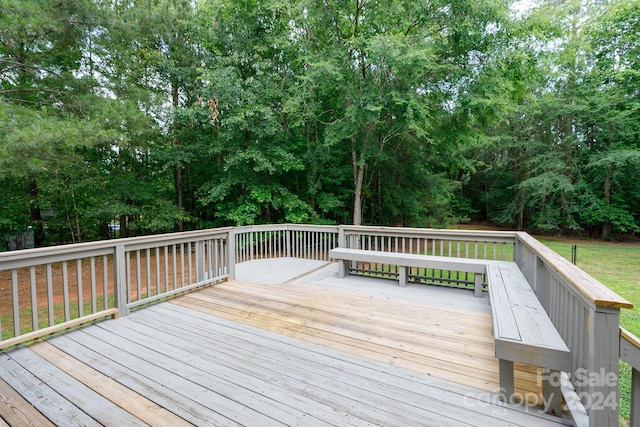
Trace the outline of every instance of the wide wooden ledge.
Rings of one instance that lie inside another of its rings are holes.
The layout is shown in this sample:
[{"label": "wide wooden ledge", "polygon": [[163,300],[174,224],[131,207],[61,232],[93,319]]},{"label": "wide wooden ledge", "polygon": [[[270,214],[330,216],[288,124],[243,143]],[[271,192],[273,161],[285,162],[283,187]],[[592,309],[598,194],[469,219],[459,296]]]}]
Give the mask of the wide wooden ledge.
[{"label": "wide wooden ledge", "polygon": [[522,243],[534,251],[540,259],[571,284],[572,286],[597,307],[603,307],[633,309],[633,304],[604,285],[576,266],[571,263],[543,244],[538,241],[527,233],[520,232],[517,237]]}]

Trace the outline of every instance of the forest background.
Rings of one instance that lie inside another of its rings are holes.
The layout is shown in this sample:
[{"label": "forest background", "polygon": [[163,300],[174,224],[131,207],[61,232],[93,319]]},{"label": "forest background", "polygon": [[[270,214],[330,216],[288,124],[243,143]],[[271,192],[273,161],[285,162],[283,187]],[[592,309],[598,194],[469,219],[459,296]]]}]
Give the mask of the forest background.
[{"label": "forest background", "polygon": [[640,231],[640,0],[556,0],[513,2],[502,0],[261,0],[0,0],[0,240],[6,248],[11,236],[32,231],[36,246],[84,241],[123,236],[231,225],[267,223],[340,223],[443,227],[452,222],[483,221],[534,232],[610,238],[635,237]]}]

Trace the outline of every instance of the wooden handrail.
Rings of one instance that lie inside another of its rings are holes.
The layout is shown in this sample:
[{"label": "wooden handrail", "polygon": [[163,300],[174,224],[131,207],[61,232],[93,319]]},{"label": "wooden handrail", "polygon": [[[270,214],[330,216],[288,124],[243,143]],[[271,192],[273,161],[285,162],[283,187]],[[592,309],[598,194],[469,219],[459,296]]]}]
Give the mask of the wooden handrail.
[{"label": "wooden handrail", "polygon": [[640,338],[639,338],[620,326],[620,357],[625,361],[630,364],[632,369],[631,384],[630,427],[636,427],[640,426]]},{"label": "wooden handrail", "polygon": [[610,307],[632,309],[634,305],[617,294],[558,254],[526,233],[519,232],[517,235],[518,240],[537,254],[538,258],[545,262],[548,266],[572,285],[574,289],[578,291],[596,306],[603,307]]},{"label": "wooden handrail", "polygon": [[620,326],[620,357],[636,369],[640,370],[640,338],[639,338],[624,328]]}]

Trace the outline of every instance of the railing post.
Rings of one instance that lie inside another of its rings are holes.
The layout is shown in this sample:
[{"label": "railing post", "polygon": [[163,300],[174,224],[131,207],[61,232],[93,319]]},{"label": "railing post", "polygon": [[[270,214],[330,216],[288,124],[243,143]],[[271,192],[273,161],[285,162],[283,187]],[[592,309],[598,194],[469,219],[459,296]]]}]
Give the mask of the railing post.
[{"label": "railing post", "polygon": [[588,400],[585,404],[589,413],[590,427],[618,427],[619,421],[619,308],[597,306],[591,311],[592,321],[591,341],[589,345],[590,361],[587,373],[575,373],[577,382],[587,382]]},{"label": "railing post", "polygon": [[640,340],[639,338],[620,327],[620,357],[631,366],[631,382],[630,405],[630,427],[640,427]]},{"label": "railing post", "polygon": [[291,244],[291,231],[287,225],[287,227],[285,231],[285,241],[286,253],[286,257],[292,257]]},{"label": "railing post", "polygon": [[235,230],[229,230],[227,237],[227,266],[228,280],[235,280],[236,276],[235,262],[236,249]]},{"label": "railing post", "polygon": [[118,316],[123,317],[128,315],[130,310],[127,308],[127,302],[128,274],[126,264],[126,256],[125,247],[123,244],[115,245],[114,260],[113,264],[114,266],[114,295],[115,305],[118,310]]},{"label": "railing post", "polygon": [[339,226],[338,229],[338,247],[341,248],[345,248],[347,247],[346,240],[345,232],[343,226]]},{"label": "railing post", "polygon": [[632,368],[631,389],[631,393],[630,422],[630,427],[640,427],[640,371],[634,367]]}]

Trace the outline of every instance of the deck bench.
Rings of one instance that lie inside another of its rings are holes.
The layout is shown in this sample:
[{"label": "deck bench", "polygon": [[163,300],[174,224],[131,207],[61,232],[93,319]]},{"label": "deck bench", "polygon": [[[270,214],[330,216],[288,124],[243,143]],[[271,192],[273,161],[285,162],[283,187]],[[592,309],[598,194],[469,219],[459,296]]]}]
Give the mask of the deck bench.
[{"label": "deck bench", "polygon": [[486,266],[488,261],[484,260],[436,256],[415,254],[353,249],[347,248],[337,248],[330,250],[329,254],[331,258],[338,260],[339,266],[339,277],[342,278],[349,274],[349,262],[356,261],[395,265],[398,267],[399,281],[399,286],[405,287],[407,283],[407,267],[428,268],[474,273],[474,288],[476,297],[482,297],[482,282],[483,276],[486,272]]},{"label": "deck bench", "polygon": [[[379,263],[397,266],[399,271],[399,286],[406,286],[407,280],[406,267],[414,267],[440,269],[475,273],[475,296],[482,297],[482,276],[486,273],[492,316],[495,354],[499,361],[501,397],[511,401],[515,394],[514,389],[514,362],[546,368],[556,375],[550,378],[559,378],[559,372],[567,372],[571,370],[571,359],[569,350],[539,301],[531,287],[515,262],[472,259],[352,249],[348,248],[335,248],[330,251],[330,257],[338,261],[339,265],[338,277],[343,278],[349,274],[351,261]],[[547,380],[551,377],[547,374],[543,379],[543,394],[549,409],[559,412],[561,404],[561,389],[559,384],[552,384]]]},{"label": "deck bench", "polygon": [[[553,372],[571,372],[571,362],[570,351],[545,311],[531,287],[517,265],[511,261],[487,265],[487,277],[492,315],[496,357],[499,359],[500,381],[501,389],[507,397],[514,395],[514,376],[513,363],[518,362],[550,369],[549,373],[543,377],[543,394],[546,399],[551,396],[555,397],[553,404],[558,410],[561,393],[559,384],[549,384],[548,377]],[[561,378],[558,374],[554,378]]]}]

